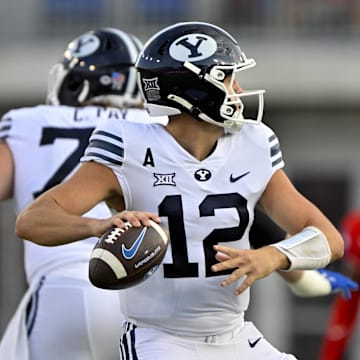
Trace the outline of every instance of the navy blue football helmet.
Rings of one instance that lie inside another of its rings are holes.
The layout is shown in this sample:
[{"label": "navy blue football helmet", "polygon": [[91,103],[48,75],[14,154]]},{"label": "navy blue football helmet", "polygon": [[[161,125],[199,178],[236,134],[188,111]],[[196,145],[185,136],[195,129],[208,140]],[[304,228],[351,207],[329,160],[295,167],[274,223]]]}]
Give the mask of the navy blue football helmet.
[{"label": "navy blue football helmet", "polygon": [[[246,122],[257,123],[261,122],[263,111],[263,96],[264,90],[238,91],[239,87],[235,76],[238,72],[255,66],[255,61],[246,57],[233,37],[221,28],[208,23],[198,22],[184,22],[168,27],[154,35],[145,45],[135,65],[139,73],[139,86],[145,100],[145,105],[151,116],[168,115],[174,115],[186,112],[199,119],[223,127],[228,131],[236,131]],[[242,99],[247,96],[258,96],[258,109],[256,119],[245,118],[243,114],[244,106]]]},{"label": "navy blue football helmet", "polygon": [[47,98],[47,103],[53,105],[61,105],[78,106],[90,104],[98,104],[119,107],[136,107],[142,105],[142,99],[137,84],[137,77],[134,65],[142,47],[142,43],[134,36],[114,28],[101,28],[96,30],[87,32],[73,40],[66,49],[62,61],[54,65],[49,75]]}]

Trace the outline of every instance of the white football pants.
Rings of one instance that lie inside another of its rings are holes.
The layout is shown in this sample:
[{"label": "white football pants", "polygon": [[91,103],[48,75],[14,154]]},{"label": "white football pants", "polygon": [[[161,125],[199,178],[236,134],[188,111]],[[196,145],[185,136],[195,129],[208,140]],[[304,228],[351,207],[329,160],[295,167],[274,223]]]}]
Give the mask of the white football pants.
[{"label": "white football pants", "polygon": [[[88,263],[68,267],[64,266],[33,282],[25,294],[7,328],[0,344],[0,359],[13,360],[62,360],[66,359],[81,360],[119,360],[119,343],[122,330],[123,317],[120,313],[120,306],[118,292],[113,290],[104,290],[94,287],[87,279]],[[72,275],[67,277],[63,274],[70,271]]]},{"label": "white football pants", "polygon": [[128,321],[125,325],[124,333],[120,343],[121,360],[220,360],[257,360],[261,359],[272,360],[297,360],[293,355],[282,353],[270,344],[256,328],[251,322],[245,322],[244,328],[222,334],[204,337],[185,337],[175,336],[155,329],[136,326]]}]

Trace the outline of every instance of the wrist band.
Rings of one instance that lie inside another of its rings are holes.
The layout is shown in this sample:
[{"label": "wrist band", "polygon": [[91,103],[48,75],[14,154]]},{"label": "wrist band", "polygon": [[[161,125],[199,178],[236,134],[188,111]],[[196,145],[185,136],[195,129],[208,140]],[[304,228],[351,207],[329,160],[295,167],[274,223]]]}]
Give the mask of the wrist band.
[{"label": "wrist band", "polygon": [[321,230],[313,226],[310,226],[305,228],[300,232],[289,238],[270,245],[275,247],[289,259],[290,267],[284,271],[299,270],[309,270],[327,267],[331,259],[331,251],[326,237]]}]

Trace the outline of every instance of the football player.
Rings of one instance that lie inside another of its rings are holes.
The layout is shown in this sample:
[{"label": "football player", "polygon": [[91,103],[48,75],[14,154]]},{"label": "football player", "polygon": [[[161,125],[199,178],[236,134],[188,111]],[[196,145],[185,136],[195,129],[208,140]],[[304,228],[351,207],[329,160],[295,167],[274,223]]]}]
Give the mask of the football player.
[{"label": "football player", "polygon": [[[101,236],[112,224],[124,228],[127,221],[136,226],[163,221],[169,226],[171,243],[161,268],[142,284],[120,292],[120,305],[126,318],[120,347],[121,359],[157,360],[242,359],[295,359],[293,355],[283,353],[271,345],[254,325],[244,318],[249,302],[249,287],[255,281],[279,269],[289,270],[322,268],[343,255],[343,239],[338,231],[319,209],[296,190],[283,170],[284,163],[278,140],[274,132],[262,122],[264,90],[244,91],[235,75],[254,66],[255,61],[246,57],[233,37],[221,28],[208,23],[188,22],[173,25],[160,31],[148,40],[137,61],[139,85],[151,116],[168,115],[169,121],[166,125],[103,121],[92,135],[81,166],[67,181],[43,194],[25,209],[17,218],[16,229],[18,235],[39,244],[53,246],[72,242],[92,236]],[[250,249],[249,230],[253,221],[255,205],[259,202],[269,216],[292,236],[271,246]],[[113,209],[113,216],[106,219],[97,219],[80,216],[102,200]],[[258,100],[258,111],[254,118],[245,116],[243,100],[250,96]]]},{"label": "football player", "polygon": [[[356,292],[350,300],[346,302],[342,297],[337,296],[334,302],[331,310],[329,322],[323,339],[320,353],[319,360],[340,360],[344,358],[350,341],[354,335],[355,330],[358,328],[358,319],[360,300],[360,292]],[[360,281],[360,211],[350,211],[343,219],[341,225],[341,231],[343,232],[345,241],[345,253],[344,260],[350,274],[355,281]]]},{"label": "football player", "polygon": [[[43,193],[66,179],[76,168],[94,128],[101,119],[117,122],[135,119],[139,121],[148,119],[148,114],[142,107],[142,99],[137,87],[135,62],[142,45],[136,37],[114,28],[101,28],[81,35],[71,42],[66,49],[62,60],[50,70],[46,105],[11,110],[3,116],[0,125],[0,200],[14,197],[17,213]],[[24,259],[28,289],[6,330],[0,346],[0,358],[9,360],[44,359],[83,359],[112,360],[119,357],[119,340],[122,320],[117,293],[98,289],[88,282],[88,264],[90,253],[98,238],[89,234],[88,238],[84,241],[54,248],[38,245],[28,241],[24,242]],[[102,203],[87,212],[86,217],[106,218],[111,215],[106,205]]]}]

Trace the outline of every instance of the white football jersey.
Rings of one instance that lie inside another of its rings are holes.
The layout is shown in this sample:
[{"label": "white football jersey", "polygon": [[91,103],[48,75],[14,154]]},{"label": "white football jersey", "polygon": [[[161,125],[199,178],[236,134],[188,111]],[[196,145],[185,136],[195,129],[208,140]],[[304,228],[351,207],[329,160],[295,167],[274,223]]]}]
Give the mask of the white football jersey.
[{"label": "white football jersey", "polygon": [[[106,109],[93,106],[82,108],[76,108],[64,106],[57,107],[41,105],[39,106],[12,110],[5,114],[0,123],[0,141],[6,141],[12,152],[15,164],[14,191],[15,204],[17,213],[23,210],[28,204],[45,191],[64,180],[71,175],[79,163],[93,130],[101,118],[116,122],[124,120],[139,121],[149,121],[149,117],[145,110],[122,110],[111,108]],[[29,282],[35,275],[44,274],[48,268],[66,263],[82,261],[88,261],[90,252],[97,239],[92,238],[86,240],[56,247],[45,247],[26,241],[24,250],[26,275]],[[101,204],[85,215],[100,218],[109,217],[111,214],[105,204]]]},{"label": "white football jersey", "polygon": [[239,248],[249,248],[248,234],[253,218],[254,208],[274,172],[284,166],[278,139],[271,129],[263,124],[255,125],[245,124],[239,132],[220,138],[214,151],[203,162],[196,159],[176,142],[162,124],[139,124],[127,122],[113,122],[105,120],[99,124],[93,134],[82,161],[96,161],[110,167],[117,177],[123,191],[127,209],[156,212],[169,227],[171,243],[162,265],[153,276],[138,286],[120,292],[122,310],[129,319],[139,324],[148,325],[181,335],[204,335],[215,334],[230,330],[242,321],[243,312],[248,308],[249,290],[239,296],[234,295],[235,288],[239,286],[239,282],[223,289],[220,284],[226,275],[211,272],[211,266],[216,262],[213,245],[218,243]]}]

